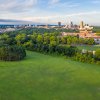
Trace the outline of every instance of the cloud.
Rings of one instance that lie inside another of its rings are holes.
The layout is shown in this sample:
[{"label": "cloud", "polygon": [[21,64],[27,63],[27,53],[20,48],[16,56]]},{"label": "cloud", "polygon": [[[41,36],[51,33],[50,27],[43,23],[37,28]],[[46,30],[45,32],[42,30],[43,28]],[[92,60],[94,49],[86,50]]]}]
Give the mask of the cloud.
[{"label": "cloud", "polygon": [[72,14],[58,15],[47,16],[35,17],[28,17],[23,19],[26,20],[31,21],[35,21],[40,22],[38,21],[48,22],[54,20],[57,22],[57,19],[59,21],[60,20],[70,18],[80,17],[81,18],[88,16],[92,16],[93,17],[95,15],[100,14],[100,12],[98,11],[93,11],[89,12],[83,12],[79,13],[81,12]]},{"label": "cloud", "polygon": [[[15,23],[19,23],[19,22],[24,24],[25,22],[25,24],[28,23],[34,23],[32,24],[36,23],[40,23],[51,24],[55,24],[59,21],[60,21],[65,24],[71,21],[73,21],[78,24],[79,24],[79,23],[81,20],[86,21],[84,22],[94,25],[98,25],[96,24],[100,25],[100,22],[97,20],[99,20],[100,12],[98,11],[93,11],[89,12],[81,12],[77,13],[67,14],[59,15],[61,14],[56,15],[54,14],[50,16],[43,16],[39,17],[41,16],[36,16],[32,17],[32,16],[21,17],[16,20],[11,20],[13,19],[10,20],[6,20],[6,22],[9,21],[10,24],[10,21]],[[3,20],[0,21],[3,22]],[[97,15],[99,16],[96,16]]]},{"label": "cloud", "polygon": [[25,11],[32,8],[33,7],[37,4],[37,0],[11,0],[13,1],[9,0],[0,0],[0,12],[5,12],[3,11],[8,12],[18,12]]},{"label": "cloud", "polygon": [[41,24],[39,23],[38,23],[30,21],[21,20],[9,19],[0,19],[0,24],[12,24],[16,25],[21,24]]},{"label": "cloud", "polygon": [[96,11],[93,11],[89,12],[84,12],[72,14],[66,15],[67,16],[71,17],[76,16],[89,15],[91,15],[100,14],[100,12]]},{"label": "cloud", "polygon": [[[81,2],[81,0],[0,0],[0,18],[5,19],[12,19],[23,20],[39,22],[45,22],[50,23],[52,22],[63,21],[61,20],[65,21],[69,19],[74,19],[74,21],[79,20],[79,18],[83,20],[88,19],[88,20],[92,19],[91,22],[100,22],[98,21],[100,17],[100,13],[99,8],[100,8],[98,4],[100,4],[100,0],[84,0],[84,2]],[[78,12],[80,13],[77,13]]]},{"label": "cloud", "polygon": [[94,3],[92,4],[100,4],[100,0],[94,0],[90,2]]},{"label": "cloud", "polygon": [[49,3],[49,4],[53,5],[51,4],[56,4],[60,2],[60,0],[50,0]]},{"label": "cloud", "polygon": [[66,1],[62,2],[59,0],[52,0],[49,4],[49,8],[64,8],[62,9],[67,8],[77,7],[81,4],[79,3],[70,1]]}]

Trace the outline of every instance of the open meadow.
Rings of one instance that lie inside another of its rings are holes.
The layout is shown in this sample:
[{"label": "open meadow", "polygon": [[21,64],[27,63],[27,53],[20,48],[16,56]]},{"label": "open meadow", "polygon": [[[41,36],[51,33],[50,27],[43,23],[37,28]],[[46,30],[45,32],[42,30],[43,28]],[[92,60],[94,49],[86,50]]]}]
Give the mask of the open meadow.
[{"label": "open meadow", "polygon": [[16,62],[8,62],[0,61],[0,100],[100,100],[100,67],[99,65],[84,63],[73,61],[66,59],[63,57],[59,57],[46,55],[34,52],[27,51],[27,56],[24,60]]}]

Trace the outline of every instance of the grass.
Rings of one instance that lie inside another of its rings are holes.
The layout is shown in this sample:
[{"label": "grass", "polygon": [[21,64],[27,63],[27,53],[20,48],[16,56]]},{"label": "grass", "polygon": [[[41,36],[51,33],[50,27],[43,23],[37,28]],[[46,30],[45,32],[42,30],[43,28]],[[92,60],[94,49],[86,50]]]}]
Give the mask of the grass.
[{"label": "grass", "polygon": [[[80,50],[84,49],[89,50],[93,50],[91,51],[95,50],[94,51],[98,49],[100,49],[100,45],[76,45],[76,47]],[[60,45],[63,46],[69,46],[67,45]]]},{"label": "grass", "polygon": [[79,62],[72,61],[61,57],[56,57],[45,55],[39,53],[31,52],[28,51],[27,54],[27,58],[25,58],[25,60],[18,62],[5,62],[1,61],[0,64],[0,100],[100,100],[100,67],[99,65],[95,65],[87,64]]},{"label": "grass", "polygon": [[100,45],[95,46],[97,45],[93,46],[88,45],[90,46],[87,45],[85,46],[77,46],[80,50],[84,49],[89,50],[95,50],[100,49]]}]

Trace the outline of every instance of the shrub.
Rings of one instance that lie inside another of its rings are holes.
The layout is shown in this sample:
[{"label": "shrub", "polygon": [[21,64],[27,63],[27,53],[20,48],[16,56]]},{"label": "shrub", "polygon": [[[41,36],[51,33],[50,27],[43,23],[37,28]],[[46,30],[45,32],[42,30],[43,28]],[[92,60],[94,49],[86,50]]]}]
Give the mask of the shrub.
[{"label": "shrub", "polygon": [[9,61],[13,61],[22,60],[26,55],[25,49],[19,46],[9,46],[5,45],[7,46],[1,46],[0,49],[0,60]]},{"label": "shrub", "polygon": [[77,53],[75,57],[75,60],[83,62],[91,63],[95,63],[95,59],[93,58],[91,54],[83,54]]},{"label": "shrub", "polygon": [[95,59],[100,61],[100,49],[98,49],[97,51],[96,49],[95,58]]}]

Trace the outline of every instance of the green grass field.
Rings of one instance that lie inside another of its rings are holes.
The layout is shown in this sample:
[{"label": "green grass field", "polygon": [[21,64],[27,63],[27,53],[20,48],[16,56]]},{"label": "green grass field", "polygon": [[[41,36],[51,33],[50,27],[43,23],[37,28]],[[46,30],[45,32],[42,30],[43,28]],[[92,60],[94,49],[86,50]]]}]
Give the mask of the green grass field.
[{"label": "green grass field", "polygon": [[73,61],[66,59],[62,57],[56,57],[45,55],[39,53],[31,52],[27,52],[27,56],[25,59],[25,60],[17,62],[0,62],[0,100],[100,100],[100,66],[98,65],[94,65],[78,62]]},{"label": "green grass field", "polygon": [[95,50],[100,49],[100,45],[95,46],[97,45],[93,46],[88,45],[90,46],[87,45],[85,46],[77,46],[79,50],[80,49],[83,50],[81,49],[91,50]]}]

